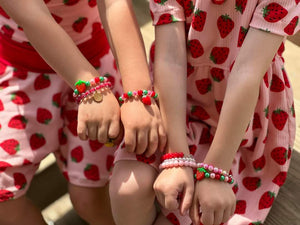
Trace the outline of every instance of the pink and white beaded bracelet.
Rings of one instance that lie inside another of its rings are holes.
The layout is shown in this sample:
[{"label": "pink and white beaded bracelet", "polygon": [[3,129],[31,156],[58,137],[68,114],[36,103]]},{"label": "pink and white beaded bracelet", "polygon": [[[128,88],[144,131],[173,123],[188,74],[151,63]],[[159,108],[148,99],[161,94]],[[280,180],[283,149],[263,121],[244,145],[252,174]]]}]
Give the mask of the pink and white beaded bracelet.
[{"label": "pink and white beaded bracelet", "polygon": [[125,93],[124,93],[119,97],[119,101],[120,105],[121,105],[131,98],[140,99],[143,103],[143,104],[147,105],[151,105],[151,97],[155,99],[159,98],[158,97],[158,94],[151,90],[139,90],[135,91],[129,91]]},{"label": "pink and white beaded bracelet", "polygon": [[197,164],[193,156],[192,155],[184,156],[184,154],[182,153],[169,153],[162,156],[162,162],[159,166],[159,168],[160,170],[168,168],[181,167],[187,167],[196,168],[197,166]]}]

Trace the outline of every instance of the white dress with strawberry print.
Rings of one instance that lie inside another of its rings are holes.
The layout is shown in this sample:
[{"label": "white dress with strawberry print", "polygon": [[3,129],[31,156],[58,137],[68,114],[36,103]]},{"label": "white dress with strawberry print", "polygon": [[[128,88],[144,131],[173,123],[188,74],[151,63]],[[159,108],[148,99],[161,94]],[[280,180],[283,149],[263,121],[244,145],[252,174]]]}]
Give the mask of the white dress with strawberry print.
[{"label": "white dress with strawberry print", "polygon": [[[66,179],[76,185],[88,187],[99,187],[104,185],[108,182],[114,161],[114,148],[107,147],[97,141],[81,141],[77,135],[77,114],[78,106],[71,95],[73,91],[60,76],[53,72],[38,72],[39,68],[33,59],[30,67],[26,64],[20,65],[7,60],[7,55],[3,54],[3,49],[11,51],[15,46],[21,51],[13,51],[10,59],[26,60],[30,56],[22,50],[27,49],[27,53],[35,52],[32,47],[29,51],[28,39],[22,29],[0,7],[0,119],[0,202],[17,198],[24,195],[28,189],[31,181],[42,159],[53,152]],[[120,78],[100,20],[96,0],[44,0],[55,21],[65,30],[77,45],[83,44],[86,48],[86,43],[94,43],[93,40],[98,40],[97,45],[87,46],[94,51],[89,50],[85,56],[89,59],[94,58],[93,64],[102,76],[106,75],[113,85],[113,91],[116,95],[121,89]],[[3,47],[4,43],[9,43],[10,48]],[[88,54],[91,52],[97,55]]]},{"label": "white dress with strawberry print", "polygon": [[[188,51],[187,70],[188,122],[188,136],[191,152],[199,162],[203,160],[213,138],[222,106],[228,77],[237,55],[249,28],[251,27],[284,36],[293,35],[299,28],[300,7],[299,0],[225,0],[223,4],[216,4],[211,0],[150,0],[150,7],[154,25],[161,25],[179,21],[185,21],[187,34],[187,45]],[[252,118],[235,158],[231,171],[235,180],[233,190],[236,195],[237,203],[235,214],[226,225],[258,225],[263,223],[281,186],[285,182],[295,135],[295,118],[292,90],[284,66],[284,60],[281,55],[284,50],[284,44],[282,44],[273,60],[260,85],[260,95]],[[169,212],[166,216],[174,224],[190,224],[190,219],[181,216],[176,212]]]}]

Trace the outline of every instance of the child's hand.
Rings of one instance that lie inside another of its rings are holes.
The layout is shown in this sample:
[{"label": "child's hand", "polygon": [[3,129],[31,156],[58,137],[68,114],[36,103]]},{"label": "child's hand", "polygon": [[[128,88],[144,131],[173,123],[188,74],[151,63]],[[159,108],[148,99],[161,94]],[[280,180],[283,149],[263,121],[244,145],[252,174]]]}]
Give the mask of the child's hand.
[{"label": "child's hand", "polygon": [[103,93],[103,100],[98,103],[92,100],[86,101],[79,104],[78,113],[78,121],[77,132],[80,139],[85,140],[88,138],[92,140],[97,140],[102,143],[106,143],[110,138],[113,139],[118,138],[120,131],[120,109],[119,104],[117,100],[111,91],[107,91],[109,92]]},{"label": "child's hand", "polygon": [[160,173],[155,182],[153,187],[155,191],[158,202],[165,208],[169,210],[175,210],[179,208],[182,215],[185,215],[190,207],[191,207],[194,189],[194,185],[193,172],[192,168],[186,167],[180,167],[176,168],[165,169]]},{"label": "child's hand", "polygon": [[[196,183],[194,197],[192,206],[190,210],[190,216],[194,224],[200,224],[200,220],[204,225],[218,225],[227,222],[234,213],[235,209],[236,200],[230,184],[223,182],[215,180],[209,179],[205,179]],[[199,213],[200,209],[202,211]]]},{"label": "child's hand", "polygon": [[145,156],[148,157],[155,153],[158,147],[163,152],[166,142],[166,136],[165,131],[163,127],[159,109],[155,102],[150,105],[145,105],[140,101],[132,100],[134,101],[129,101],[123,104],[121,108],[121,118],[124,128],[124,135],[125,147],[128,152],[133,152],[137,154],[141,154],[145,153]]}]

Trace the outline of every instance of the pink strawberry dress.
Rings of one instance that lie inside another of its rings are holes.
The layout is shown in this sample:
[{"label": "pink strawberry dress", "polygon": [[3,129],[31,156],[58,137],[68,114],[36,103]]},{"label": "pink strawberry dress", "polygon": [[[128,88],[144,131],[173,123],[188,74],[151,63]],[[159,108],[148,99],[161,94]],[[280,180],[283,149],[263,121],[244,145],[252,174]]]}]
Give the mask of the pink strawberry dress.
[{"label": "pink strawberry dress", "polygon": [[[49,154],[54,153],[65,177],[72,183],[79,186],[96,187],[102,186],[108,182],[114,159],[114,148],[107,147],[95,141],[80,141],[76,133],[77,125],[77,111],[78,105],[73,101],[72,90],[67,85],[39,56],[30,45],[22,29],[1,9],[0,22],[0,147],[0,202],[19,197],[25,194],[41,160]],[[120,78],[103,29],[99,17],[96,1],[92,0],[81,1],[77,0],[44,0],[55,20],[71,37],[85,56],[98,70],[101,75],[105,75],[114,85],[113,91],[117,94],[121,90]]]},{"label": "pink strawberry dress", "polygon": [[[249,28],[251,27],[284,36],[293,35],[299,28],[300,7],[299,0],[225,0],[223,4],[217,5],[211,0],[150,0],[150,7],[154,25],[161,25],[179,21],[185,21],[187,34],[188,57],[187,62],[188,67],[187,80],[188,100],[187,109],[188,113],[187,132],[191,152],[199,162],[203,160],[213,139],[222,106],[227,81],[230,71]],[[225,225],[258,225],[263,223],[281,186],[285,181],[289,165],[295,134],[295,119],[292,89],[284,67],[284,60],[281,55],[285,48],[283,43],[274,58],[260,85],[260,96],[256,106],[255,112],[235,157],[231,170],[234,178],[233,190],[236,195],[237,203],[235,214]],[[189,218],[180,216],[177,212],[169,212],[165,215],[174,224],[186,225],[191,223]]]}]

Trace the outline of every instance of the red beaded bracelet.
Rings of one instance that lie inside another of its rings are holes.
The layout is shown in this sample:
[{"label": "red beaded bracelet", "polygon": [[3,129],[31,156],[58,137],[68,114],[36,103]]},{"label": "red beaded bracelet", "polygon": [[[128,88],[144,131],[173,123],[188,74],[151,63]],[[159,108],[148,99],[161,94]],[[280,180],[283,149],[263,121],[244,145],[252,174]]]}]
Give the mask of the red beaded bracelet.
[{"label": "red beaded bracelet", "polygon": [[161,162],[162,162],[167,159],[178,158],[182,158],[184,157],[184,153],[182,152],[175,152],[171,153],[167,153],[162,156],[161,157]]},{"label": "red beaded bracelet", "polygon": [[125,101],[126,101],[131,98],[136,98],[140,97],[143,104],[147,105],[151,105],[151,97],[155,99],[159,98],[158,97],[158,93],[157,95],[154,91],[148,90],[138,90],[136,91],[129,91],[125,93],[123,93],[119,98],[119,102],[121,106]]}]

